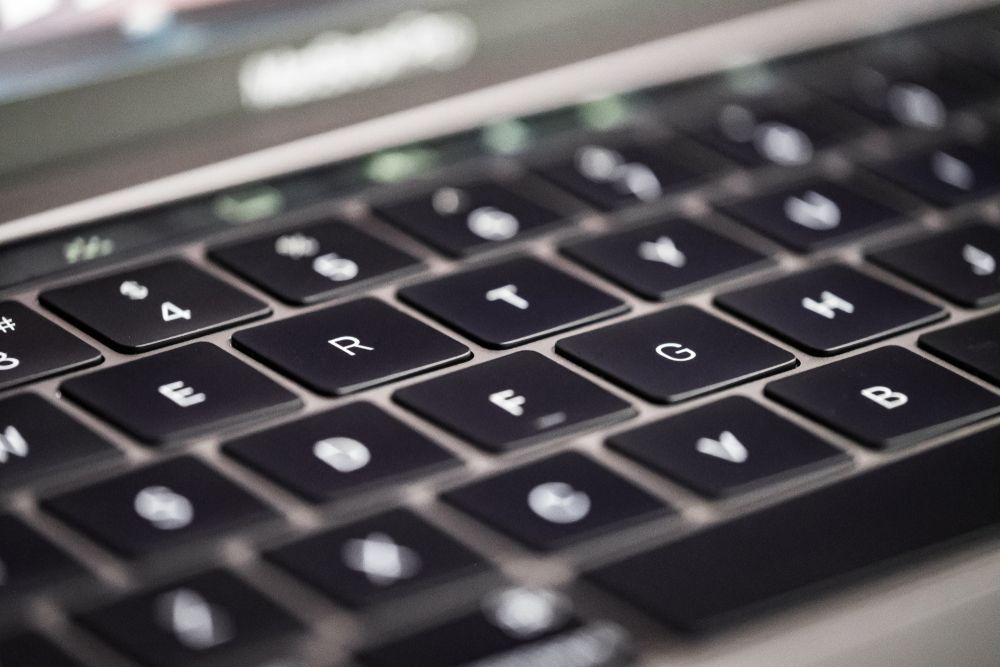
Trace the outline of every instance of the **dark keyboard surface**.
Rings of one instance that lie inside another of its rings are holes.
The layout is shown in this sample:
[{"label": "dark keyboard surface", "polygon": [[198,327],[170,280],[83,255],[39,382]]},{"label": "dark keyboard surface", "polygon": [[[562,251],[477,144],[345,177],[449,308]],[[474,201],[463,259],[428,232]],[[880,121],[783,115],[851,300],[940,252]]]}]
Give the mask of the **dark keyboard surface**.
[{"label": "dark keyboard surface", "polygon": [[[997,136],[1000,60],[975,50],[998,40],[953,38],[986,29],[975,21],[923,28],[512,121],[216,195],[231,202],[288,187],[288,208],[258,221],[217,220],[219,199],[183,202],[0,250],[0,664],[305,665],[621,665],[677,644],[675,634],[704,633],[878,571],[899,569],[962,538],[990,539],[1000,521],[1000,312]],[[426,160],[399,179],[370,177],[378,160],[402,169],[409,154]],[[313,198],[292,196],[307,181]]]}]

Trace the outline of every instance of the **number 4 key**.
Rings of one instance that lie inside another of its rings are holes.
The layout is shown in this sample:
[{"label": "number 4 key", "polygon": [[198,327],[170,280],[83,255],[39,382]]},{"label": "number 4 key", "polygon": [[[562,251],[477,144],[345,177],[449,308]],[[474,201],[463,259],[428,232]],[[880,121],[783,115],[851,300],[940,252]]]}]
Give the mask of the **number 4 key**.
[{"label": "number 4 key", "polygon": [[159,347],[267,315],[270,311],[265,304],[183,261],[173,260],[150,266],[131,270],[77,285],[68,286],[45,292],[40,297],[42,303],[120,351],[137,352]]}]

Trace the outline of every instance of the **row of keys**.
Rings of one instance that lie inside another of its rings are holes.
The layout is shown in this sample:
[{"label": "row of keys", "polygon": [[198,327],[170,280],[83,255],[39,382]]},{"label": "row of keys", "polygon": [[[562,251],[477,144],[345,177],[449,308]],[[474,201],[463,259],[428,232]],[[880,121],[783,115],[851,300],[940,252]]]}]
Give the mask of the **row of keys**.
[{"label": "row of keys", "polygon": [[[190,438],[251,416],[260,417],[296,409],[301,403],[296,396],[213,345],[199,343],[66,381],[63,393],[145,442],[161,442]],[[236,333],[233,344],[314,390],[333,395],[349,393],[467,359],[472,354],[464,345],[375,299],[363,299]],[[652,401],[674,403],[795,365],[795,357],[749,333],[690,307],[677,307],[560,341],[556,350]],[[831,266],[785,277],[717,298],[719,304],[800,347],[818,354],[834,354],[944,317],[942,309],[849,268]],[[510,345],[621,311],[623,303],[534,260],[521,259],[460,274],[405,290],[403,295],[454,327],[490,340],[494,346]],[[504,449],[545,432],[548,428],[587,422],[624,409],[579,401],[577,411],[563,406],[567,401],[549,399],[552,414],[539,414],[506,428],[488,415],[455,422],[454,414],[477,415],[490,404],[475,407],[481,396],[498,396],[495,403],[515,417],[523,413],[523,392],[512,382],[517,372],[494,370],[511,366],[521,354],[397,392],[398,400],[489,449]],[[554,372],[548,372],[552,397],[565,395]],[[486,393],[469,391],[470,384]]]},{"label": "row of keys", "polygon": [[[911,352],[891,345],[767,384],[764,393],[807,416],[872,447],[890,447],[921,440],[999,413],[998,396]],[[521,352],[398,391],[399,401],[480,446],[496,451],[632,415],[631,406],[535,352]],[[842,453],[742,398],[728,400],[611,438],[610,446],[711,496],[721,496],[846,460]],[[140,557],[250,521],[273,517],[272,510],[196,460],[180,457],[43,501],[43,507],[127,557]],[[455,458],[378,409],[358,403],[231,442],[223,449],[311,500],[334,499],[349,491],[456,464]],[[665,511],[661,505],[577,454],[568,454],[446,493],[443,498],[537,548],[554,548],[597,529]],[[287,444],[278,457],[264,446],[277,432]],[[580,512],[572,521],[560,512]],[[614,502],[600,500],[613,491]],[[513,388],[493,391],[508,382]]]},{"label": "row of keys", "polygon": [[[212,345],[198,344],[70,380],[62,385],[65,394],[143,441],[162,442],[193,437],[254,415],[260,417],[295,409],[301,404],[296,396]],[[377,300],[364,299],[236,333],[233,344],[314,390],[335,396],[468,359],[471,353],[465,346]],[[653,401],[672,403],[793,366],[794,357],[746,332],[696,310],[682,306],[558,342],[558,351]],[[830,266],[785,277],[717,298],[718,304],[802,348],[817,354],[835,354],[944,317],[943,309],[846,267]],[[404,289],[401,296],[468,335],[500,348],[622,312],[624,303],[536,260],[516,259]],[[490,436],[476,435],[460,424],[449,426],[484,447],[497,450],[516,446],[544,432],[525,419],[510,432],[487,419]],[[31,341],[29,325],[69,336],[22,306],[8,302],[12,330],[2,336]],[[399,392],[397,399],[439,422],[454,422],[439,412],[455,413],[461,399],[417,401],[418,387]],[[989,246],[991,227],[979,226],[956,231],[946,238],[948,246]],[[510,391],[510,397],[523,397],[488,365],[469,374],[498,383],[488,396]],[[583,423],[620,410],[582,407],[582,419],[561,413],[558,426]],[[462,384],[462,373],[435,382]],[[543,423],[563,411],[554,408],[551,415],[536,415]],[[659,372],[666,363],[671,373]]]},{"label": "row of keys", "polygon": [[[340,395],[469,358],[466,347],[377,301],[363,300],[237,333],[233,344],[322,394]],[[622,301],[535,260],[517,259],[403,289],[400,297],[491,348],[506,347],[623,312]],[[939,308],[857,272],[834,266],[797,274],[718,297],[718,304],[813,354],[833,354],[930,322],[944,315]],[[675,220],[580,244],[568,249],[648,295],[672,291],[716,277],[759,266],[765,259],[709,231]],[[873,259],[957,301],[971,305],[987,304],[1000,293],[994,257],[1000,250],[1000,231],[980,223],[873,254]],[[98,361],[101,354],[16,302],[2,303],[0,377],[13,384]],[[154,285],[197,284],[212,303],[225,301],[235,290],[185,264],[172,262],[136,272],[139,277],[160,276]],[[98,296],[142,303],[149,288],[140,281],[119,280],[126,274],[73,288],[89,298],[70,299],[62,306],[72,310],[74,303],[103,303]],[[141,318],[134,313],[103,329],[124,341],[137,320],[161,319],[159,312]],[[213,325],[199,320],[179,325],[184,338],[213,326],[227,326],[233,318],[223,313]],[[141,407],[125,404],[114,422],[145,421]],[[176,339],[165,330],[178,326],[173,321],[157,333],[140,336],[148,344],[163,344]],[[145,440],[170,439],[178,429],[160,425],[141,434]],[[82,381],[81,401],[92,405],[96,400],[86,379],[66,383],[69,396]],[[599,348],[619,344],[613,329],[593,334]],[[632,382],[627,383],[656,400],[678,400]],[[628,262],[628,248],[633,253],[647,252],[648,262]],[[163,381],[158,388],[180,381],[179,392],[190,386],[183,378]],[[109,310],[88,307],[106,319]],[[147,362],[155,367],[174,363],[162,360]],[[955,259],[938,262],[942,250]],[[301,342],[292,348],[283,343],[291,339]],[[108,371],[115,377],[130,370]],[[132,287],[142,299],[131,299]]]},{"label": "row of keys", "polygon": [[[42,294],[43,301],[118,349],[137,351],[174,342],[266,314],[266,306],[183,262],[169,262]],[[534,260],[521,259],[467,272],[401,290],[401,297],[487,346],[504,348],[625,311],[623,302]],[[658,223],[568,246],[566,253],[647,298],[657,298],[767,265],[766,258],[728,239],[682,220]],[[1000,296],[995,257],[1000,251],[1000,231],[978,223],[872,254],[873,260],[965,306],[985,306]],[[0,316],[0,386],[13,385],[100,361],[100,354],[16,302],[4,302]],[[804,293],[811,281],[833,301],[823,312],[844,313],[853,301],[840,293],[859,288],[857,277],[813,274],[811,279],[800,275],[719,299],[722,304],[773,330],[766,317],[744,311],[752,304],[757,311],[764,306],[752,300],[753,291],[767,295],[781,283]],[[275,355],[273,340],[308,327],[304,319],[237,334],[237,344],[268,359]],[[329,385],[330,369],[290,368],[296,365],[287,359],[283,365],[308,386],[324,393],[337,394],[357,388],[347,377],[337,386]],[[864,339],[828,342],[800,330],[791,340],[812,352],[824,354]],[[937,315],[914,301],[909,314],[893,309],[885,315],[911,327]],[[865,287],[876,291],[870,302],[899,300],[900,295],[867,279]],[[856,316],[876,333],[892,332],[894,324]],[[380,319],[371,312],[358,313],[361,327],[369,329]],[[787,317],[787,307],[776,302],[778,320]],[[184,294],[197,295],[198,305],[180,296]],[[316,326],[322,326],[323,316],[315,315]],[[822,305],[821,298],[802,296]],[[256,347],[270,348],[262,354]]]},{"label": "row of keys", "polygon": [[[249,661],[259,665],[271,658],[281,663],[295,652],[292,642],[306,632],[303,623],[232,574],[216,569],[167,585],[137,593],[125,599],[78,615],[75,620],[128,656],[144,664],[166,667],[193,664],[239,664]],[[450,667],[472,664],[521,664],[525,661],[597,667],[625,664],[632,653],[631,639],[622,626],[606,621],[587,622],[578,616],[569,597],[550,589],[509,587],[494,589],[481,599],[478,609],[454,616],[435,626],[362,649],[356,657],[363,664],[378,667],[402,667],[415,664],[432,664]],[[42,636],[31,631],[0,640],[0,660],[12,667],[34,666],[75,667],[80,664]]]},{"label": "row of keys", "polygon": [[[172,261],[42,293],[41,302],[115,348],[132,353],[168,344],[267,315],[267,305],[183,262]],[[318,223],[303,229],[212,251],[216,259],[286,300],[305,303],[327,297],[342,287],[394,275],[417,266],[417,261],[345,223]],[[676,219],[570,245],[565,253],[647,298],[660,298],[744,271],[766,266],[766,260],[754,251],[700,227]],[[624,305],[584,285],[538,265],[529,265],[525,281],[552,284],[554,299],[582,306],[579,314],[552,315],[554,309],[544,298],[534,309],[527,333],[492,308],[482,309],[477,289],[484,286],[494,302],[525,310],[531,302],[518,293],[516,283],[499,284],[506,272],[525,267],[512,265],[408,288],[400,295],[489,346],[503,347],[622,311]],[[898,221],[902,214],[833,182],[814,184],[723,207],[731,215],[795,248],[807,250]],[[995,258],[1000,242],[995,228],[977,224],[941,238],[956,260],[936,263],[937,238],[875,253],[873,259],[964,305],[984,305],[997,296]],[[99,353],[11,301],[0,321],[5,349],[0,350],[0,386],[24,382],[99,361]],[[457,305],[439,296],[459,286],[471,291],[468,303]],[[539,312],[557,320],[552,328],[537,320]],[[973,173],[952,159],[951,171]],[[504,335],[494,333],[506,323],[514,328]],[[290,294],[292,284],[301,286],[302,293]],[[969,176],[977,185],[990,180]]]}]

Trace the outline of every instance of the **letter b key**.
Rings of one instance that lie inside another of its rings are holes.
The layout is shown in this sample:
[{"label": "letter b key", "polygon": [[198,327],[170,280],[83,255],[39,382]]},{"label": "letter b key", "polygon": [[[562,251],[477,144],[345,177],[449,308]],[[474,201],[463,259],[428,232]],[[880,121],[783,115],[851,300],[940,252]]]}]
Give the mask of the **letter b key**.
[{"label": "letter b key", "polygon": [[907,395],[901,392],[894,391],[887,387],[883,386],[873,386],[863,389],[860,393],[866,398],[889,410],[905,405],[909,400]]}]

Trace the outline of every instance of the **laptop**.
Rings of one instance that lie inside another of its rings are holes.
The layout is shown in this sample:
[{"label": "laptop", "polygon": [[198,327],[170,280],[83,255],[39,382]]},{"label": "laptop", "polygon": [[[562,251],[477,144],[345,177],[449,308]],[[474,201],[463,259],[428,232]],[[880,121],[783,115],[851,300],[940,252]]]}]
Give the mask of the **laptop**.
[{"label": "laptop", "polygon": [[984,665],[1000,663],[1000,272],[1000,115],[1000,11],[983,1],[748,0],[738,3],[626,0],[0,0],[0,665],[235,665],[239,666]]}]

